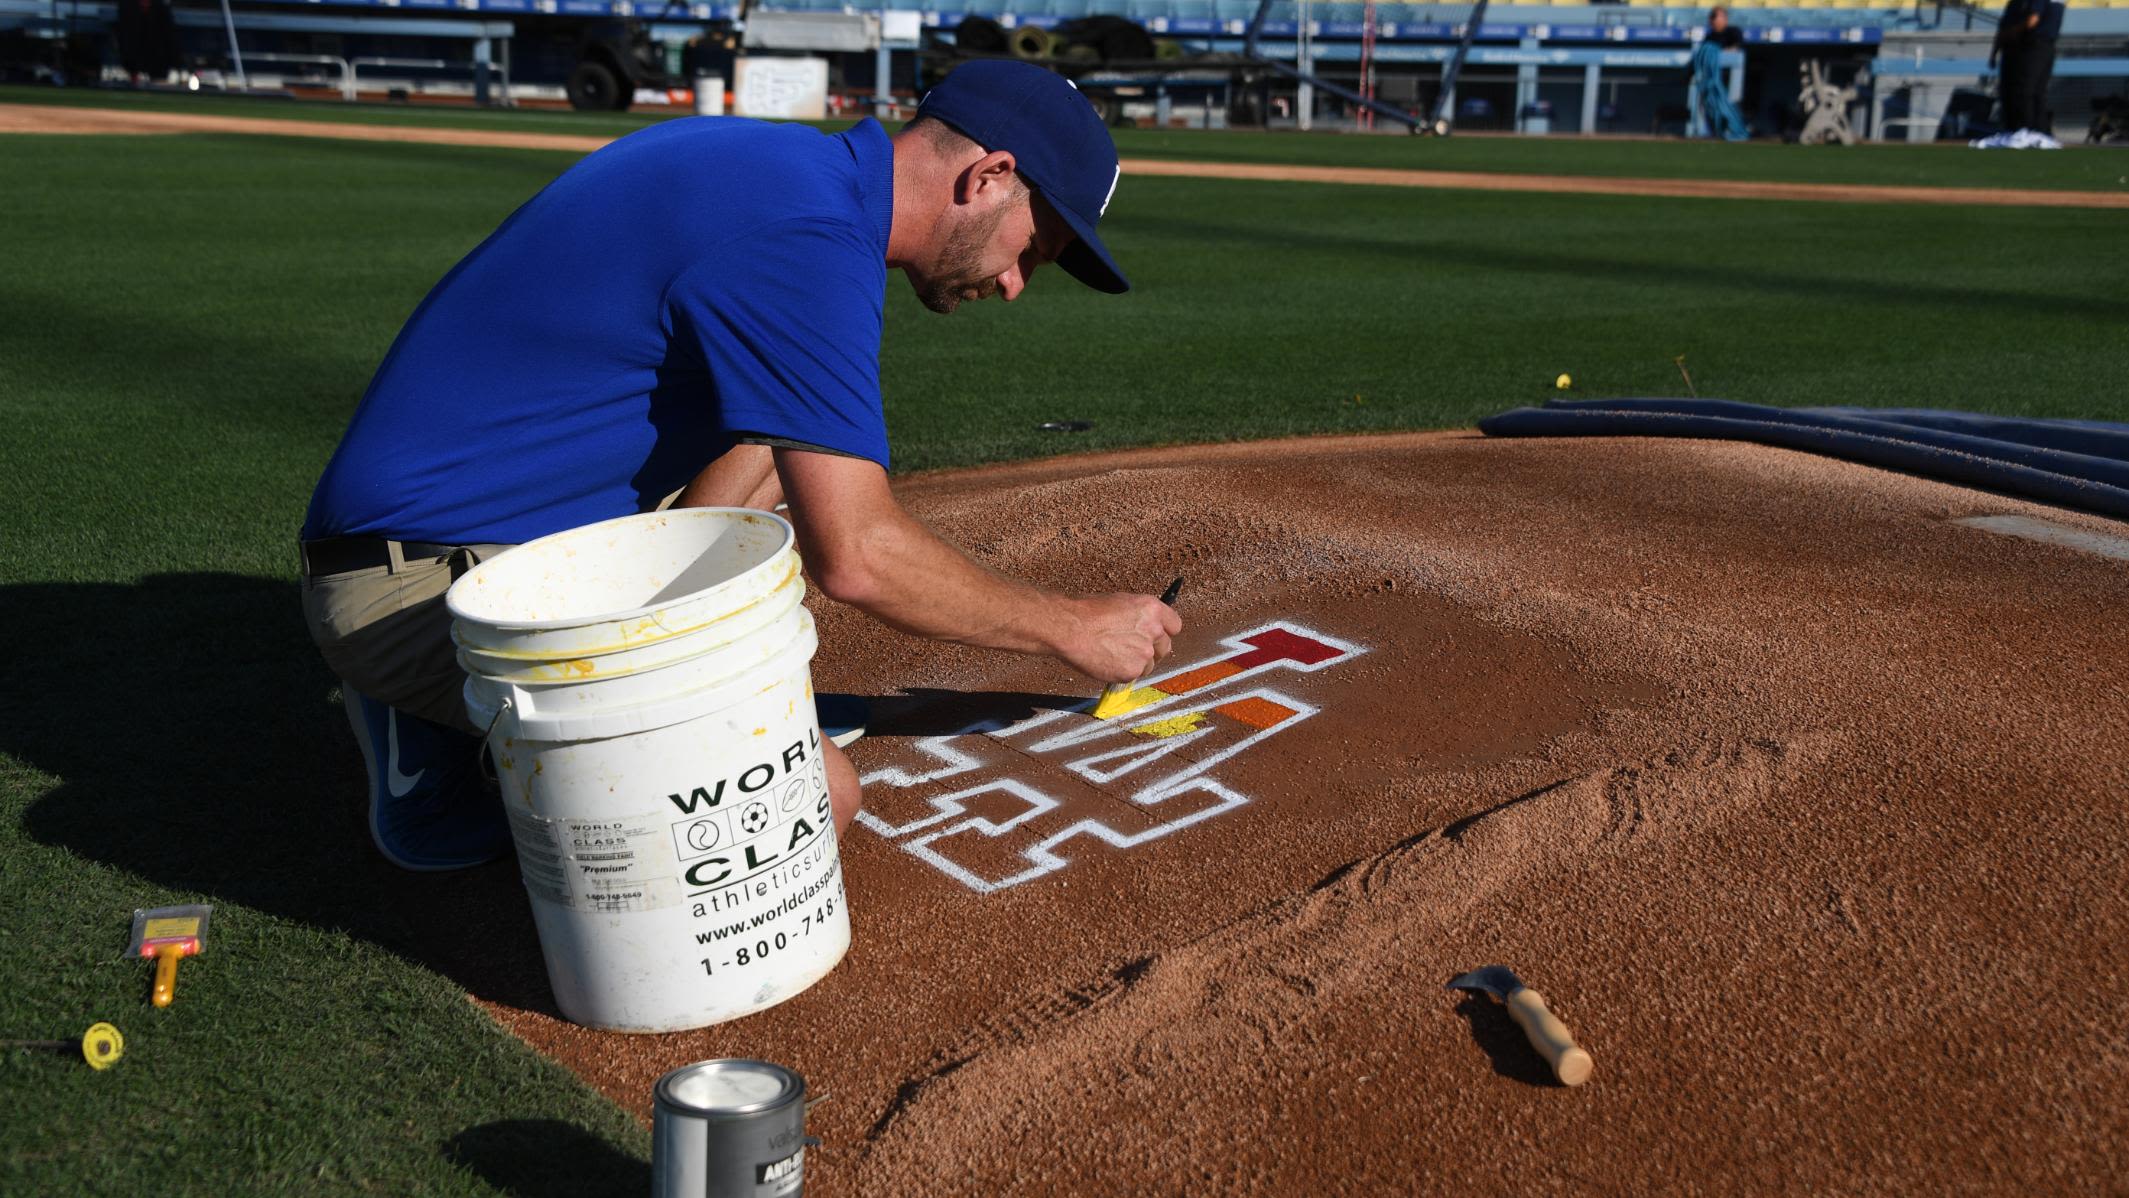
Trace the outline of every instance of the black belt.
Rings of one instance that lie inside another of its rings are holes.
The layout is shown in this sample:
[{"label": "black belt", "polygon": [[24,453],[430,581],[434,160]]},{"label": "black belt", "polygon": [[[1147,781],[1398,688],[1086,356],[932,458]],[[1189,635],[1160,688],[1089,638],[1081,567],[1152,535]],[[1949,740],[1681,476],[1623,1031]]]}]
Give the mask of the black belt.
[{"label": "black belt", "polygon": [[361,537],[337,537],[301,542],[304,573],[310,578],[392,565],[391,546],[397,543],[401,561],[407,563],[451,557],[461,546],[416,542],[394,542],[383,538]]}]

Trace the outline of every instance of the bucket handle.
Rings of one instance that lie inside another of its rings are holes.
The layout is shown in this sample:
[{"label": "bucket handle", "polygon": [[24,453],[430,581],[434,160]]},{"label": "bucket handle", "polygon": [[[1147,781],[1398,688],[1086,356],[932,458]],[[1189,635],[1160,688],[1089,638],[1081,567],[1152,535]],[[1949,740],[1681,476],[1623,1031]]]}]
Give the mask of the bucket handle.
[{"label": "bucket handle", "polygon": [[499,785],[501,780],[495,771],[490,746],[492,735],[503,715],[512,708],[512,701],[507,697],[500,701],[495,714],[482,735],[479,746],[476,751],[477,764],[481,777],[487,782]]}]

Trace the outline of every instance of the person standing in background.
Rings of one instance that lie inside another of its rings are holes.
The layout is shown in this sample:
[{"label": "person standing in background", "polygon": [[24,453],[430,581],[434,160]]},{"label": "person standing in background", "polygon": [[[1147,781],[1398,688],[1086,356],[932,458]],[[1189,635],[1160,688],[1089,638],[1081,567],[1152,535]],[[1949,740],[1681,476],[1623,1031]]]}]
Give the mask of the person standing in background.
[{"label": "person standing in background", "polygon": [[1730,99],[1722,77],[1720,57],[1722,50],[1742,45],[1742,32],[1730,26],[1726,8],[1716,7],[1711,10],[1705,34],[1691,54],[1692,85],[1709,135],[1732,141],[1746,140],[1750,135],[1749,128],[1741,114]]},{"label": "person standing in background", "polygon": [[2009,0],[2000,19],[1993,52],[2000,61],[2000,92],[2005,132],[2028,130],[2044,133],[2052,132],[2046,96],[2051,78],[2064,8],[2062,0]]}]

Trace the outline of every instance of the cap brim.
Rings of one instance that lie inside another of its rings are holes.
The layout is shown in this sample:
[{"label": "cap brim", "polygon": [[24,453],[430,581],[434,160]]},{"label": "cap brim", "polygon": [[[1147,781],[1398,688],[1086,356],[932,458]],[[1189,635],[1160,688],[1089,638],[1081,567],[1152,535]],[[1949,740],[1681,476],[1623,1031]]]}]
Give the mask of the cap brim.
[{"label": "cap brim", "polygon": [[1055,259],[1060,268],[1085,285],[1109,294],[1121,294],[1130,290],[1130,285],[1107,249],[1095,234],[1092,224],[1081,220],[1077,215],[1052,204],[1051,208],[1076,234],[1075,240]]}]

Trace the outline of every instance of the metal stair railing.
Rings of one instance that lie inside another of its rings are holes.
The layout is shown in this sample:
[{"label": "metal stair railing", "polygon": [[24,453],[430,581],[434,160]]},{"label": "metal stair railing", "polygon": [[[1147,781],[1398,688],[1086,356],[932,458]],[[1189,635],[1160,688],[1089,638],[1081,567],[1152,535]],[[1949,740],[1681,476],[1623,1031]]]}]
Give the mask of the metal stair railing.
[{"label": "metal stair railing", "polygon": [[1262,27],[1275,0],[1261,0],[1246,30],[1243,55],[1261,66],[1299,82],[1303,82],[1376,114],[1403,124],[1414,133],[1425,131],[1425,121],[1414,114],[1362,94],[1358,91],[1322,78],[1291,64],[1263,55],[1259,49]]}]

